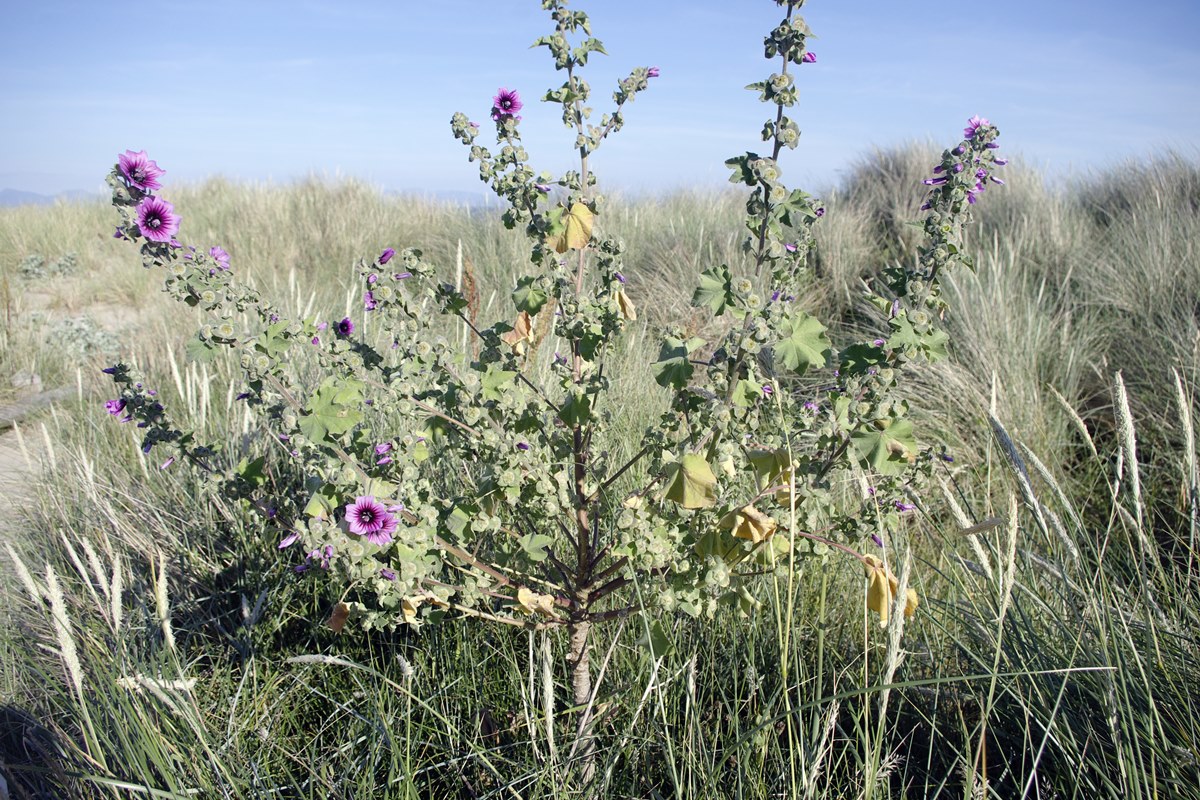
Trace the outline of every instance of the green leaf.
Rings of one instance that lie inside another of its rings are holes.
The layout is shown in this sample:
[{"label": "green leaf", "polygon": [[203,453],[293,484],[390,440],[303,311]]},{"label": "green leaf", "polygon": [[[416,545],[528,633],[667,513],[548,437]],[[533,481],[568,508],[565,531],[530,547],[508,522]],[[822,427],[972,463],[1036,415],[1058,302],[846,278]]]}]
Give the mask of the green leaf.
[{"label": "green leaf", "polygon": [[201,363],[208,363],[214,360],[216,356],[217,346],[209,341],[200,339],[199,337],[194,337],[187,342],[185,349],[186,354],[189,361]]},{"label": "green leaf", "polygon": [[548,294],[541,286],[541,282],[537,276],[525,276],[520,279],[512,294],[515,305],[518,311],[526,312],[532,315],[536,315],[548,300]]},{"label": "green leaf", "polygon": [[238,475],[249,483],[256,487],[261,487],[266,481],[266,476],[264,472],[265,456],[261,456],[251,461],[244,458],[239,463],[236,469]]},{"label": "green leaf", "polygon": [[670,655],[674,650],[674,646],[661,620],[656,619],[645,628],[638,642],[639,645],[646,648],[652,658],[657,659]]},{"label": "green leaf", "polygon": [[681,389],[686,386],[694,371],[694,366],[690,361],[690,353],[704,344],[704,340],[697,338],[686,340],[668,336],[661,347],[658,359],[653,366],[656,382],[661,386]]},{"label": "green leaf", "polygon": [[702,456],[694,454],[686,454],[679,461],[667,465],[667,477],[664,498],[676,503],[684,508],[693,509],[712,507],[716,502],[716,489],[717,481],[710,465]]},{"label": "green leaf", "polygon": [[903,351],[913,347],[920,350],[928,359],[932,363],[946,356],[947,352],[946,346],[949,336],[945,331],[935,328],[923,333],[917,332],[905,312],[890,321],[894,332],[887,342],[886,347]]},{"label": "green leaf", "polygon": [[580,391],[572,394],[563,405],[559,416],[568,426],[585,425],[591,418],[591,396],[584,392]]},{"label": "green leaf", "polygon": [[305,415],[300,418],[299,425],[304,435],[314,442],[324,441],[329,435],[338,436],[347,432],[363,420],[363,414],[359,407],[362,401],[361,392],[365,385],[357,380],[349,380],[339,382],[333,378],[326,378],[308,402]]},{"label": "green leaf", "polygon": [[266,330],[258,339],[256,343],[256,349],[273,359],[279,358],[290,346],[291,341],[283,336],[288,327],[288,323],[284,321],[279,321],[268,326]]},{"label": "green leaf", "polygon": [[732,398],[732,402],[737,406],[743,408],[754,406],[757,402],[763,398],[762,387],[760,383],[750,380],[744,379],[738,381],[735,386]]},{"label": "green leaf", "polygon": [[913,434],[913,425],[909,420],[899,419],[890,421],[885,428],[872,427],[856,430],[851,437],[853,446],[863,466],[871,468],[884,475],[899,475],[909,466],[909,457],[915,457],[918,446]]},{"label": "green leaf", "polygon": [[878,367],[886,362],[886,351],[880,347],[862,343],[858,343],[845,348],[840,355],[840,372],[845,376],[863,374],[873,367]]},{"label": "green leaf", "polygon": [[510,384],[518,373],[501,369],[494,364],[489,364],[487,370],[481,377],[481,395],[485,401],[499,401],[503,394],[502,389]]},{"label": "green leaf", "polygon": [[535,562],[540,562],[546,559],[548,555],[547,548],[554,542],[553,537],[543,534],[531,533],[520,538],[518,542],[524,552],[529,559]]},{"label": "green leaf", "polygon": [[802,374],[811,366],[824,367],[831,352],[831,342],[825,334],[826,328],[820,321],[802,311],[797,311],[793,317],[783,322],[780,331],[783,337],[775,346],[775,360],[777,367],[783,367]]},{"label": "green leaf", "polygon": [[331,485],[326,484],[321,486],[315,491],[302,512],[308,517],[328,519],[332,517],[338,505],[338,497],[336,489]]},{"label": "green leaf", "polygon": [[722,264],[718,267],[710,267],[701,273],[698,286],[692,296],[691,305],[699,307],[708,307],[715,315],[720,316],[728,305],[734,302],[731,286],[731,274],[727,265]]}]

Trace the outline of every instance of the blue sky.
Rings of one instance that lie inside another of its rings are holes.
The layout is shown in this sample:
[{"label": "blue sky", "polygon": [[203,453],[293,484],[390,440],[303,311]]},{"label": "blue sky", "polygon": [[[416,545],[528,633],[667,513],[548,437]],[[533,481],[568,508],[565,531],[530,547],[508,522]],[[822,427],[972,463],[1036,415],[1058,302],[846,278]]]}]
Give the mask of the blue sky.
[{"label": "blue sky", "polygon": [[[288,0],[160,0],[143,9],[102,0],[41,0],[6,4],[0,50],[0,187],[45,193],[97,189],[120,151],[145,149],[166,171],[165,185],[219,175],[235,180],[287,182],[306,175],[359,177],[390,191],[484,191],[475,167],[449,132],[448,118],[458,109],[486,125],[491,98],[500,86],[517,89],[525,100],[523,132],[536,169],[562,170],[569,165],[569,137],[552,106],[534,100],[557,79],[545,50],[528,48],[550,25],[537,0]],[[782,161],[788,184],[824,189],[871,149],[920,138],[952,143],[971,114],[985,115],[999,126],[1006,152],[1019,154],[1052,174],[1098,168],[1170,146],[1194,158],[1200,149],[1200,1],[1150,0],[1128,5],[1104,0],[810,0],[803,12],[817,37],[809,44],[820,60],[799,70],[801,146]],[[651,191],[725,185],[724,159],[761,145],[756,134],[769,110],[741,87],[772,72],[761,54],[761,38],[781,16],[771,0],[577,0],[608,49],[588,67],[598,113],[606,109],[615,80],[636,65],[658,65],[663,75],[627,109],[627,127],[597,154],[595,167],[610,190]]]}]

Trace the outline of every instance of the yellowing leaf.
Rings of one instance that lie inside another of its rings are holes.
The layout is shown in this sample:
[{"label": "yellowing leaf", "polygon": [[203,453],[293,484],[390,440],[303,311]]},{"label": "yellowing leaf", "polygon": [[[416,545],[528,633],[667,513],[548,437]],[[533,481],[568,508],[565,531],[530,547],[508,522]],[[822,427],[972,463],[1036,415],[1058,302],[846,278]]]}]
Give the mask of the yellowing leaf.
[{"label": "yellowing leaf", "polygon": [[536,593],[526,587],[522,586],[517,589],[516,600],[518,605],[525,614],[539,613],[549,616],[554,616],[554,608],[555,602],[553,596]]},{"label": "yellowing leaf", "polygon": [[525,347],[525,341],[532,341],[532,316],[526,311],[522,311],[518,314],[512,330],[500,335],[501,340],[510,346],[519,355],[523,354]]},{"label": "yellowing leaf", "polygon": [[401,608],[404,621],[409,624],[414,624],[417,620],[418,611],[422,598],[410,598],[406,597],[401,599]]},{"label": "yellowing leaf", "polygon": [[637,316],[635,307],[623,289],[618,289],[616,295],[619,311],[624,318],[629,321],[637,321]]},{"label": "yellowing leaf", "polygon": [[588,207],[581,202],[575,202],[562,216],[560,229],[553,231],[550,241],[557,253],[564,253],[570,249],[582,249],[590,242],[593,225],[594,215]]},{"label": "yellowing leaf", "polygon": [[350,606],[343,602],[340,602],[335,605],[327,622],[327,626],[335,632],[340,633],[349,617],[351,611]]},{"label": "yellowing leaf", "polygon": [[751,505],[747,505],[724,516],[720,521],[720,527],[731,530],[735,538],[745,539],[755,544],[766,541],[776,532],[777,522]]},{"label": "yellowing leaf", "polygon": [[695,454],[687,454],[677,462],[668,465],[666,488],[664,498],[689,509],[712,507],[716,501],[716,478],[710,466],[703,457]]},{"label": "yellowing leaf", "polygon": [[[898,588],[898,579],[891,573],[880,559],[872,555],[865,555],[864,560],[864,570],[868,581],[866,607],[879,613],[881,626],[886,626],[889,619],[890,606]],[[908,588],[904,613],[907,618],[913,616],[919,603],[918,597],[914,589]]]}]

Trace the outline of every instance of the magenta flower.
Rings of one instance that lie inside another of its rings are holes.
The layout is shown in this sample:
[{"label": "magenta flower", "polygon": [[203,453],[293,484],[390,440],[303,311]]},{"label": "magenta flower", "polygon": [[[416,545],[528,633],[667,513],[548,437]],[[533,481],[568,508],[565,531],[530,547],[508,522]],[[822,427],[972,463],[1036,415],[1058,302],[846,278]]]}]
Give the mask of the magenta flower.
[{"label": "magenta flower", "polygon": [[388,263],[395,254],[395,250],[389,247],[382,252],[378,259],[378,264],[384,265]]},{"label": "magenta flower", "polygon": [[178,230],[180,218],[175,212],[172,204],[158,197],[148,196],[137,205],[137,221],[138,227],[143,236],[152,241],[159,242],[169,242]]},{"label": "magenta flower", "polygon": [[220,270],[229,270],[230,266],[230,256],[224,249],[219,246],[210,247],[209,255],[218,263]]},{"label": "magenta flower", "polygon": [[660,76],[660,67],[654,66],[647,69],[647,78],[655,78]]},{"label": "magenta flower", "polygon": [[523,104],[520,100],[519,95],[515,90],[509,90],[505,88],[500,88],[497,95],[493,98],[492,119],[500,122],[503,118],[513,116],[523,108]]},{"label": "magenta flower", "polygon": [[278,545],[278,549],[284,549],[290,546],[299,540],[300,536],[299,532],[293,531],[283,538]]},{"label": "magenta flower", "polygon": [[[388,520],[391,520],[394,529],[395,521],[387,511],[384,505],[379,502],[372,496],[359,496],[347,507],[346,518],[350,532],[359,535],[370,537],[379,535],[385,528]],[[387,538],[390,542],[390,531]]]},{"label": "magenta flower", "polygon": [[106,401],[105,406],[106,412],[113,416],[117,416],[123,412],[126,406],[126,401],[123,399],[115,399]]},{"label": "magenta flower", "polygon": [[372,291],[367,291],[364,295],[364,308],[368,311],[375,310],[377,306],[377,301]]},{"label": "magenta flower", "polygon": [[165,173],[154,161],[149,159],[144,151],[135,152],[127,149],[124,154],[119,155],[119,169],[129,183],[135,187],[144,191],[160,189],[161,185],[157,179]]},{"label": "magenta flower", "polygon": [[964,130],[964,137],[968,139],[973,138],[976,132],[982,127],[990,125],[989,120],[975,115],[968,120],[967,126]]},{"label": "magenta flower", "polygon": [[395,581],[397,577],[396,572],[386,567],[379,570],[379,575],[384,579],[390,581]]},{"label": "magenta flower", "polygon": [[340,337],[346,337],[350,335],[354,332],[355,328],[354,324],[348,316],[335,324],[335,333]]},{"label": "magenta flower", "polygon": [[817,60],[815,53],[811,52],[806,52],[802,58],[802,63],[815,63]]}]

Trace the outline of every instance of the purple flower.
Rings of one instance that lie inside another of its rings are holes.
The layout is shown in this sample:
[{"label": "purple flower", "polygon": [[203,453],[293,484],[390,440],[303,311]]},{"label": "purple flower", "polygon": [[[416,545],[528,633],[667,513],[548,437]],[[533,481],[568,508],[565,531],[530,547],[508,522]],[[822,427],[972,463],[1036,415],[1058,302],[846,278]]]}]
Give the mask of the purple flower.
[{"label": "purple flower", "polygon": [[1001,179],[994,176],[991,176],[990,180],[994,183],[1001,186],[1005,185],[1005,180]]},{"label": "purple flower", "polygon": [[230,269],[230,256],[221,246],[215,246],[210,249],[209,254],[218,264],[220,269],[224,271]]},{"label": "purple flower", "polygon": [[149,159],[144,150],[136,152],[127,149],[124,154],[119,155],[119,169],[129,183],[145,192],[162,188],[157,178],[165,173],[154,161]]},{"label": "purple flower", "polygon": [[514,90],[509,90],[505,88],[500,88],[497,95],[493,98],[492,119],[501,122],[504,118],[513,116],[523,108],[523,104],[520,100],[518,93]]},{"label": "purple flower", "polygon": [[123,228],[117,226],[114,233],[113,238],[118,239],[126,239]]},{"label": "purple flower", "polygon": [[335,324],[335,332],[340,337],[346,337],[350,335],[354,332],[355,328],[354,324],[348,316]]},{"label": "purple flower", "polygon": [[877,347],[881,347],[885,345],[885,340],[881,338],[877,338],[873,340],[873,345]]},{"label": "purple flower", "polygon": [[622,284],[626,284],[626,278],[622,273],[618,271],[619,272],[614,272],[614,276],[617,281]]},{"label": "purple flower", "polygon": [[371,285],[375,284],[379,279],[378,273],[371,273],[367,278],[367,284]]},{"label": "purple flower", "polygon": [[522,451],[526,451],[530,450],[530,445],[526,442],[522,441],[517,443],[516,447]]},{"label": "purple flower", "polygon": [[299,540],[300,536],[299,532],[293,531],[283,538],[278,545],[278,549],[284,549],[290,546]]},{"label": "purple flower", "polygon": [[374,446],[374,451],[376,455],[384,455],[392,449],[393,445],[387,442],[383,442]]},{"label": "purple flower", "polygon": [[539,192],[545,194],[551,192],[551,186],[547,184],[535,183],[534,188]]},{"label": "purple flower", "polygon": [[1009,163],[1009,159],[1003,158],[994,158],[994,164],[998,166],[1004,166]]},{"label": "purple flower", "polygon": [[807,401],[803,404],[803,408],[807,411],[811,412],[815,412],[820,408],[816,402],[809,400],[811,401]]},{"label": "purple flower", "polygon": [[819,218],[824,216],[827,210],[823,207],[818,207],[815,211],[815,215]]},{"label": "purple flower", "polygon": [[965,169],[965,165],[961,163],[956,163],[953,168],[953,172],[956,174],[960,173]]},{"label": "purple flower", "polygon": [[137,223],[140,231],[147,239],[157,242],[168,242],[178,230],[180,217],[174,213],[173,205],[161,198],[150,196],[142,200],[137,207]]},{"label": "purple flower", "polygon": [[797,252],[799,246],[795,243],[789,242],[785,243],[784,247],[787,252],[793,252],[791,253]]},{"label": "purple flower", "polygon": [[412,272],[400,272],[393,274],[393,279],[398,281],[406,279],[412,277]]},{"label": "purple flower", "polygon": [[656,66],[647,68],[647,78],[656,78],[660,76],[660,68]]},{"label": "purple flower", "polygon": [[773,387],[769,384],[763,384],[761,387],[761,391],[765,397],[770,397],[773,393]]},{"label": "purple flower", "polygon": [[929,178],[922,181],[923,184],[929,186],[937,186],[946,183],[947,179],[946,177],[938,177],[936,178]]},{"label": "purple flower", "polygon": [[319,564],[322,569],[328,569],[330,560],[334,551],[332,545],[327,545],[322,548],[317,548],[307,554],[307,560],[302,570],[300,567],[295,568],[297,572],[303,572],[308,568],[308,564],[315,560],[319,560]]},{"label": "purple flower", "polygon": [[382,252],[378,259],[378,263],[381,265],[387,264],[395,254],[395,250],[389,247]]},{"label": "purple flower", "polygon": [[105,410],[112,416],[116,416],[122,413],[126,406],[126,401],[123,399],[114,399],[105,402]]},{"label": "purple flower", "polygon": [[815,53],[811,52],[806,52],[802,58],[802,63],[815,63],[817,60]]},{"label": "purple flower", "polygon": [[398,578],[396,574],[393,570],[386,568],[381,568],[379,571],[379,575],[384,579],[390,581],[394,581]]},{"label": "purple flower", "polygon": [[165,470],[174,463],[176,457],[171,456],[162,463],[159,470]]},{"label": "purple flower", "polygon": [[975,115],[968,120],[967,126],[964,130],[964,138],[968,139],[972,139],[980,128],[990,125],[989,120]]},{"label": "purple flower", "polygon": [[374,544],[385,545],[391,542],[393,533],[397,527],[397,522],[388,512],[386,508],[372,496],[358,496],[354,502],[347,507],[346,518],[350,532],[365,537]]},{"label": "purple flower", "polygon": [[883,545],[883,541],[881,537],[877,534],[872,534],[870,538],[877,546],[882,547]]},{"label": "purple flower", "polygon": [[915,510],[916,506],[899,500],[895,500],[894,505],[895,509],[900,512],[907,512]]},{"label": "purple flower", "polygon": [[377,302],[372,291],[367,291],[364,295],[364,308],[368,311],[375,310],[377,306]]}]

